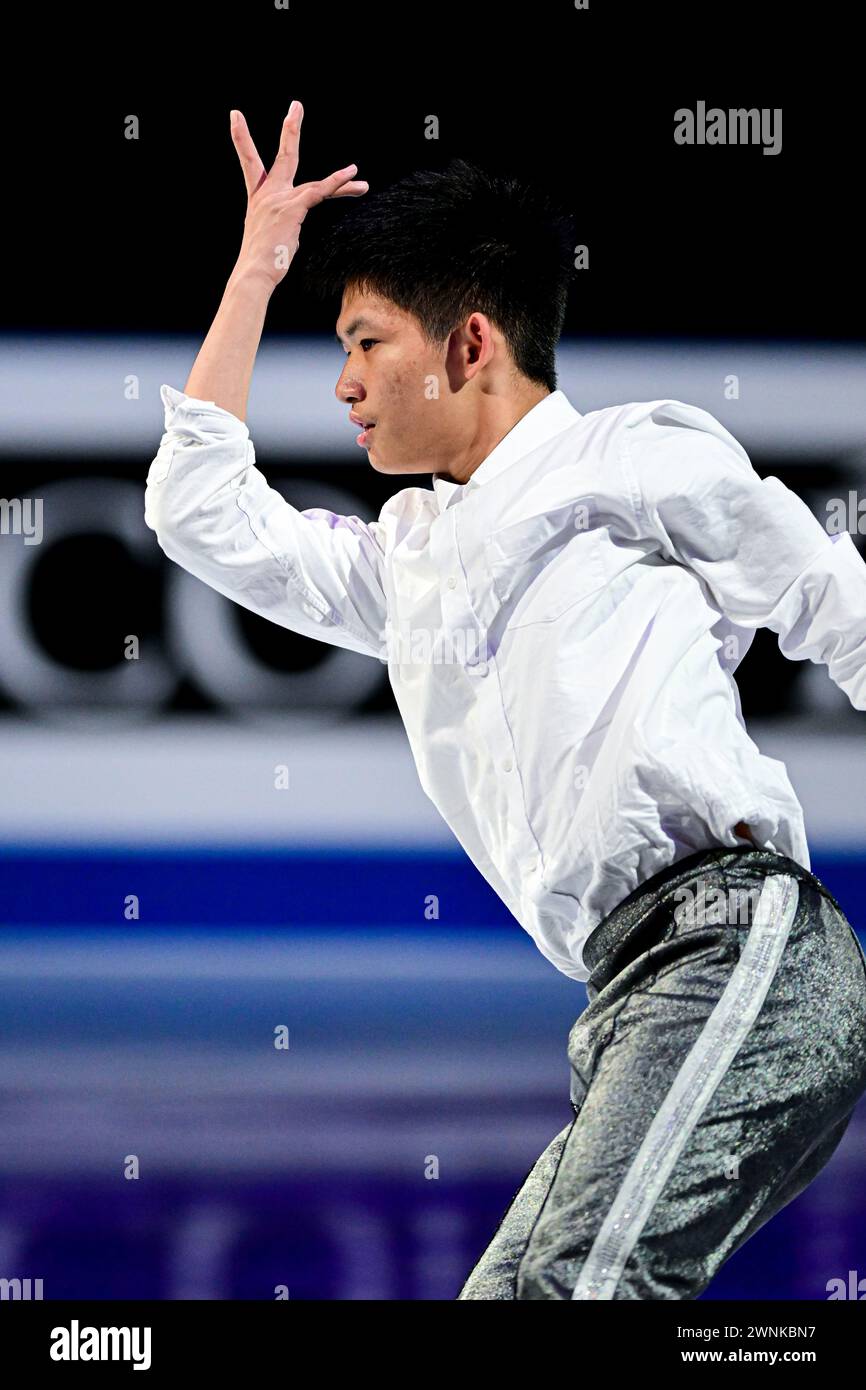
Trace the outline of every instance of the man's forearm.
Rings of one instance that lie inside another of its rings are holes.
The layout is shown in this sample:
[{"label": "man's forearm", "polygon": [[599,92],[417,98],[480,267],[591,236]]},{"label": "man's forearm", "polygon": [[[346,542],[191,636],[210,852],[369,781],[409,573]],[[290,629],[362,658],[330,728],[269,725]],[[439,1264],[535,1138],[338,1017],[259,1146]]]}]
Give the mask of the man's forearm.
[{"label": "man's forearm", "polygon": [[211,401],[244,421],[253,369],[273,284],[259,274],[236,267],[229,279],[216,316],[197,356],[184,389],[185,393],[196,398]]}]

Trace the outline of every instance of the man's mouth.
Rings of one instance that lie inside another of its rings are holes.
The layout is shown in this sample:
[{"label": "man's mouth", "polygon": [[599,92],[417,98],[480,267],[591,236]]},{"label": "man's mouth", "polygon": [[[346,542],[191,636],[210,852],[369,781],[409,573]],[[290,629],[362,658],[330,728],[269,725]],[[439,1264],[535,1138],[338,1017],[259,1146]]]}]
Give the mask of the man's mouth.
[{"label": "man's mouth", "polygon": [[366,420],[353,411],[350,411],[349,418],[352,423],[362,426],[362,432],[356,437],[356,441],[361,447],[365,447],[368,443],[368,438],[370,434],[375,426],[376,422],[371,420]]}]

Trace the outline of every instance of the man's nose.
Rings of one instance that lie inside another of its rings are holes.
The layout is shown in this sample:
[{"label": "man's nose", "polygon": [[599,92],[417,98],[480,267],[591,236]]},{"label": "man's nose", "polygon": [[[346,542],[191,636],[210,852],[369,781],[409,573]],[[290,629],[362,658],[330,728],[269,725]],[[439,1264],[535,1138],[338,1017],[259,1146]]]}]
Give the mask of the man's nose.
[{"label": "man's nose", "polygon": [[364,394],[363,384],[354,376],[348,372],[341,375],[335,388],[335,394],[338,400],[345,403],[354,402],[362,398]]}]

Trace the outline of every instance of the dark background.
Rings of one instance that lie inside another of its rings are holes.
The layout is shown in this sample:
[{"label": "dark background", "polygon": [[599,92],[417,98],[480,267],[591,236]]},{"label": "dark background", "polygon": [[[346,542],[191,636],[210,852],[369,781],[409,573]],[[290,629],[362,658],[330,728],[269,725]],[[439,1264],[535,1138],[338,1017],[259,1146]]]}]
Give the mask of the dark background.
[{"label": "dark background", "polygon": [[[863,255],[858,214],[861,120],[845,77],[850,36],[840,24],[830,63],[822,58],[834,10],[821,6],[828,27],[819,28],[814,7],[733,4],[710,11],[678,4],[592,4],[587,12],[551,1],[510,9],[496,4],[417,6],[292,2],[287,12],[264,3],[231,7],[150,5],[136,13],[135,29],[93,20],[94,10],[50,30],[54,42],[38,56],[20,53],[25,78],[7,106],[7,182],[13,213],[6,227],[12,248],[3,319],[14,328],[206,332],[240,243],[246,193],[229,131],[229,109],[242,109],[267,169],[276,154],[282,120],[294,96],[305,103],[298,180],[314,179],[352,161],[373,190],[418,167],[440,167],[456,154],[546,186],[574,212],[578,239],[590,246],[591,265],[570,305],[565,335],[853,340],[863,335],[851,277]],[[674,145],[673,112],[700,99],[710,107],[783,107],[783,150],[773,157],[757,147]],[[331,331],[319,305],[300,294],[291,270],[272,303],[269,322],[276,331]],[[307,218],[301,251],[324,219],[341,211],[333,203]],[[124,139],[124,116],[140,118],[140,139]],[[439,116],[439,140],[424,139],[425,116]]]}]

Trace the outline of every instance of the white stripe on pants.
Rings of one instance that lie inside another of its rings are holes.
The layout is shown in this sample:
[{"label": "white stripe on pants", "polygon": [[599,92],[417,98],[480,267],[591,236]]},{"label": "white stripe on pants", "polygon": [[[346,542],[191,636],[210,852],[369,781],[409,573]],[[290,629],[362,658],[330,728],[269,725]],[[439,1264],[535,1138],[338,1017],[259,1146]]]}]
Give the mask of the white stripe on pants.
[{"label": "white stripe on pants", "polygon": [[772,875],[765,880],[743,951],[720,998],[680,1068],[621,1185],[581,1269],[572,1299],[613,1299],[627,1261],[680,1154],[757,1017],[778,968],[799,900],[798,880],[786,875]]}]

